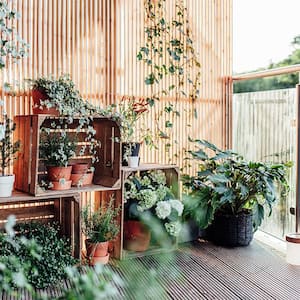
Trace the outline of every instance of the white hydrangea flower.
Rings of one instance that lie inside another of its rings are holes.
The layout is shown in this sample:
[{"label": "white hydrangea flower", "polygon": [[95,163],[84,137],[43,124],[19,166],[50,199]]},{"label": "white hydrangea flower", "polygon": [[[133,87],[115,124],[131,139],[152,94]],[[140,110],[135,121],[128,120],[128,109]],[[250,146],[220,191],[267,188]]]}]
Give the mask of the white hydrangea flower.
[{"label": "white hydrangea flower", "polygon": [[139,206],[144,210],[152,208],[156,203],[157,201],[157,197],[156,192],[150,189],[146,189],[139,191],[139,193],[137,194],[137,198],[139,201]]},{"label": "white hydrangea flower", "polygon": [[163,220],[164,219],[168,217],[171,213],[171,206],[169,202],[170,201],[161,201],[159,202],[158,202],[155,209],[157,217]]},{"label": "white hydrangea flower", "polygon": [[173,222],[165,223],[164,225],[169,235],[174,236],[178,236],[181,230],[181,223],[177,221]]},{"label": "white hydrangea flower", "polygon": [[172,199],[174,200],[169,200],[170,204],[171,207],[177,211],[179,217],[180,216],[182,215],[184,206],[181,201],[180,201],[176,199]]}]

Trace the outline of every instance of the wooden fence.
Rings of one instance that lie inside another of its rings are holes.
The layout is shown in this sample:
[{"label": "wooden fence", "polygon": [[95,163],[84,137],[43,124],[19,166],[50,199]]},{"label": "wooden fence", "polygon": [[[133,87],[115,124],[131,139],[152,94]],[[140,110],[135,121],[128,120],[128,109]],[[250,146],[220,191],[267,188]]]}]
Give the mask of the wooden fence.
[{"label": "wooden fence", "polygon": [[[12,1],[12,5],[20,12],[21,17],[15,24],[19,33],[30,45],[29,56],[16,65],[9,61],[0,81],[12,83],[13,88],[20,91],[17,97],[3,94],[7,110],[9,116],[31,114],[31,98],[27,88],[19,87],[17,82],[22,83],[25,78],[36,78],[41,75],[69,73],[84,97],[90,101],[104,106],[118,101],[124,95],[146,96],[151,91],[144,85],[145,65],[137,62],[136,54],[144,39],[144,4],[143,0],[24,0],[20,1]],[[230,84],[225,85],[232,72],[232,0],[184,0],[188,13],[193,36],[201,65],[201,84],[200,99],[193,104],[187,99],[180,99],[176,105],[181,114],[176,120],[173,133],[174,139],[170,153],[161,148],[154,151],[143,146],[142,161],[162,163],[172,162],[181,165],[184,154],[181,150],[188,147],[188,136],[207,139],[221,146],[226,146],[226,138],[228,131],[230,112],[229,98],[225,93],[225,87],[230,93]],[[163,109],[166,101],[173,101],[172,96],[168,99],[162,99],[143,121],[150,129],[154,129],[156,112]],[[171,15],[175,9],[175,0],[167,0],[167,10]],[[197,119],[192,111],[197,111]],[[163,116],[161,123],[166,122]],[[164,82],[165,87],[170,82]],[[179,157],[174,156],[179,151]],[[164,144],[160,141],[159,146]]]}]

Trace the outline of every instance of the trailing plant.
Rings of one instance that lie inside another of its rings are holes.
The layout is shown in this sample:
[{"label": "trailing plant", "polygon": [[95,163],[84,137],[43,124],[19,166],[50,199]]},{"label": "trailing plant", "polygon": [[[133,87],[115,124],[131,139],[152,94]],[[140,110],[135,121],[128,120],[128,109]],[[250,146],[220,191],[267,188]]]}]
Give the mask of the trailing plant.
[{"label": "trailing plant", "polygon": [[0,123],[0,165],[1,175],[4,176],[5,174],[6,168],[10,166],[12,162],[15,158],[15,154],[16,154],[20,147],[20,141],[13,142],[11,141],[13,133],[16,129],[16,125],[12,120],[8,118],[7,114],[5,114],[4,117],[3,123]]},{"label": "trailing plant", "polygon": [[10,8],[9,1],[2,0],[0,3],[0,30],[1,34],[0,47],[0,69],[5,68],[8,57],[12,57],[14,61],[20,59],[27,55],[29,45],[21,38],[13,25],[12,25],[14,20],[19,18],[19,13],[15,10]]},{"label": "trailing plant", "polygon": [[116,237],[119,232],[119,226],[116,219],[117,215],[119,214],[120,208],[114,208],[114,199],[115,198],[111,197],[107,207],[102,207],[97,210],[92,212],[89,206],[84,207],[81,212],[82,231],[91,241],[93,243],[103,242],[112,240]]},{"label": "trailing plant", "polygon": [[174,195],[169,187],[167,186],[165,173],[160,170],[154,170],[152,171],[141,172],[141,175],[134,174],[128,177],[125,182],[125,198],[128,202],[127,207],[127,219],[136,219],[144,221],[147,219],[159,221],[163,225],[166,232],[171,236],[178,236],[181,229],[180,219],[183,211],[183,205],[180,200],[175,199]]},{"label": "trailing plant", "polygon": [[201,228],[206,228],[214,219],[217,214],[222,214],[237,215],[243,212],[249,212],[253,213],[253,222],[254,229],[261,225],[265,212],[266,205],[269,211],[269,216],[272,212],[272,207],[277,198],[277,187],[280,187],[282,195],[286,196],[289,189],[286,177],[286,172],[290,164],[274,164],[268,163],[247,161],[241,156],[229,150],[222,150],[210,143],[204,140],[190,140],[197,148],[193,151],[188,151],[188,155],[187,159],[193,164],[198,164],[198,170],[195,176],[187,175],[182,175],[183,186],[187,195],[185,198],[185,216],[192,218],[196,221]]},{"label": "trailing plant", "polygon": [[65,167],[68,165],[69,161],[75,154],[76,145],[74,141],[69,136],[64,130],[60,132],[53,132],[50,134],[47,133],[41,137],[40,150],[40,158],[46,159],[46,165],[51,166],[61,166]]}]

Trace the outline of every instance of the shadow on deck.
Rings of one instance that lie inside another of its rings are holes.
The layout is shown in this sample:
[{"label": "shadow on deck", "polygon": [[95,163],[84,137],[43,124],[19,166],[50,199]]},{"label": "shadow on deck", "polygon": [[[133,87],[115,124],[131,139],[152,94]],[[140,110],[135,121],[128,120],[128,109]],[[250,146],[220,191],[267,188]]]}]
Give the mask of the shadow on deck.
[{"label": "shadow on deck", "polygon": [[[204,241],[195,242],[181,245],[178,250],[168,254],[151,256],[129,260],[120,265],[115,261],[112,269],[117,272],[127,285],[118,289],[119,293],[114,299],[153,299],[157,300],[164,299],[256,299],[300,299],[300,267],[288,265],[285,260],[270,248],[257,241],[252,242],[250,246],[230,249],[216,246]],[[47,290],[48,295],[56,296],[61,292],[52,288]],[[153,277],[154,269],[158,276]]]}]

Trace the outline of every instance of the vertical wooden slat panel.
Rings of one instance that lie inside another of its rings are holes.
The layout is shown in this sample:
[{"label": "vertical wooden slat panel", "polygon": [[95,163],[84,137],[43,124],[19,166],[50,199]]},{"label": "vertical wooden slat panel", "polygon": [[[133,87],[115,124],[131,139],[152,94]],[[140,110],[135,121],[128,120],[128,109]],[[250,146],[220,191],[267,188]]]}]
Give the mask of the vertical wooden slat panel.
[{"label": "vertical wooden slat panel", "polygon": [[[35,78],[40,75],[69,73],[84,97],[96,104],[104,105],[118,101],[125,95],[148,96],[152,89],[144,84],[144,79],[147,72],[145,66],[136,60],[136,52],[145,42],[143,25],[145,14],[142,0],[113,1],[103,0],[24,0],[16,1],[21,17],[16,26],[24,38],[30,45],[30,56],[21,61],[19,65],[14,65],[10,62],[3,75],[4,80],[11,82],[16,79]],[[162,149],[155,151],[142,147],[142,161],[157,162],[173,162],[181,165],[184,154],[180,153],[177,159],[173,156],[181,149],[188,146],[188,136],[208,139],[222,146],[228,146],[225,137],[230,129],[228,122],[230,115],[230,98],[226,93],[230,92],[232,66],[232,0],[183,0],[188,9],[189,22],[202,67],[200,99],[193,104],[182,98],[176,105],[181,114],[180,118],[174,117],[175,126],[173,136],[181,145],[174,145],[169,154]],[[5,96],[7,110],[10,116],[29,114],[31,109],[31,98],[26,94],[18,97]],[[174,100],[174,92],[169,98],[161,99],[160,103],[144,117],[140,124],[146,124],[151,130],[155,129],[155,117],[157,112],[162,109],[167,102]],[[175,10],[175,0],[166,0],[167,14],[173,14]],[[174,77],[161,83],[166,87],[175,82]],[[197,110],[198,118],[194,118],[193,109]],[[162,117],[160,125],[164,124],[166,117]],[[224,88],[224,78],[228,78]],[[162,148],[163,144],[160,140],[158,144]]]}]

